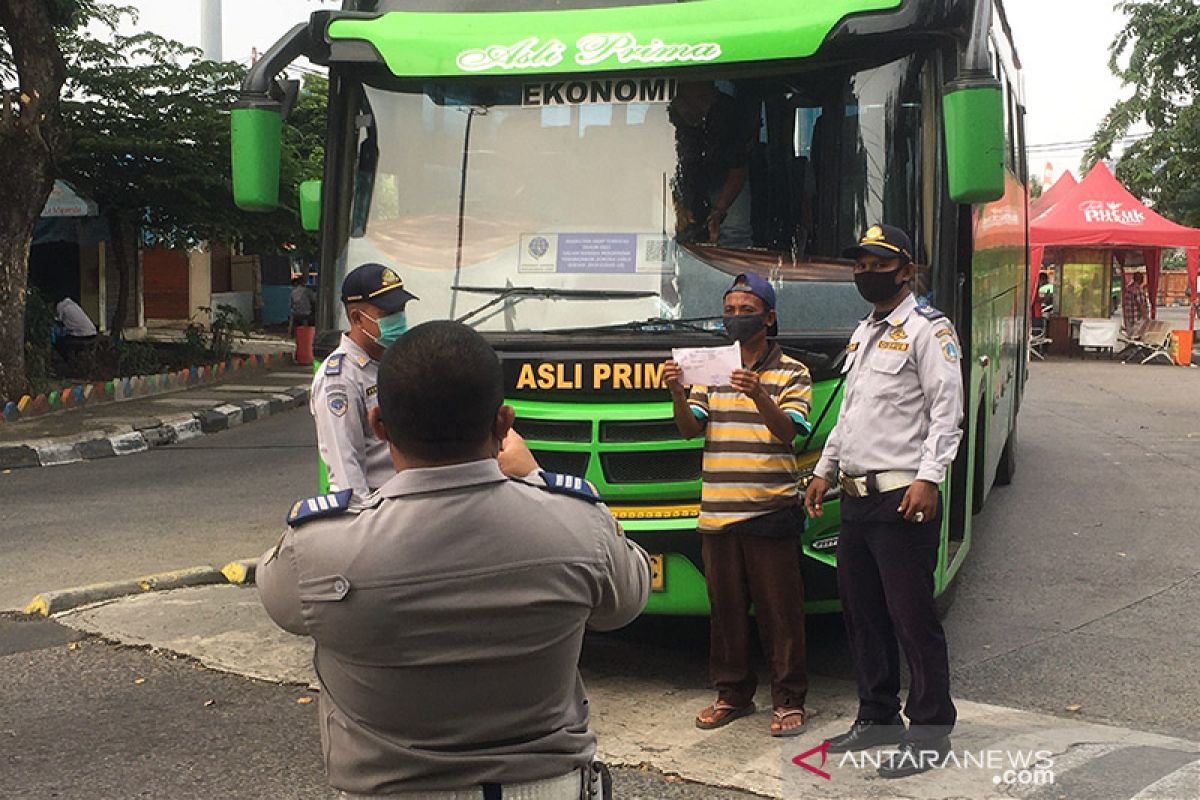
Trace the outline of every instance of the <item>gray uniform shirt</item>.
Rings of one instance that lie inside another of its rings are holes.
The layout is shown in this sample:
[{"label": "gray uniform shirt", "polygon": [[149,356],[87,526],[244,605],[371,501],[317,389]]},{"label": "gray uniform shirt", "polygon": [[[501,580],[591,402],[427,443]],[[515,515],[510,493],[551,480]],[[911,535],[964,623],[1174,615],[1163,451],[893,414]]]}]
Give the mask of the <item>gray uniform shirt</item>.
[{"label": "gray uniform shirt", "polygon": [[595,751],[584,688],[577,667],[585,626],[606,631],[628,624],[645,607],[651,582],[646,552],[626,538],[605,506],[547,490],[539,477],[510,481],[490,459],[439,468],[404,470],[365,503],[355,499],[350,510],[288,529],[277,548],[260,559],[256,579],[263,604],[277,624],[293,633],[313,636],[314,661],[321,687],[320,723],[327,773],[334,788],[356,793],[465,788],[481,783],[537,780],[564,774],[591,761]]},{"label": "gray uniform shirt", "polygon": [[343,334],[340,345],[326,360],[314,377],[310,394],[310,410],[315,420],[320,454],[327,467],[330,486],[333,490],[352,489],[356,495],[363,496],[380,487],[395,474],[387,443],[375,435],[368,423],[368,410],[378,405],[377,392],[378,363],[347,335]]},{"label": "gray uniform shirt", "polygon": [[962,439],[963,395],[960,346],[951,321],[935,309],[919,306],[911,295],[886,317],[877,321],[870,317],[860,322],[851,339],[843,371],[847,374],[839,417],[814,472],[830,482],[836,481],[839,468],[848,475],[863,475],[870,471],[915,470],[918,479],[941,483]]}]

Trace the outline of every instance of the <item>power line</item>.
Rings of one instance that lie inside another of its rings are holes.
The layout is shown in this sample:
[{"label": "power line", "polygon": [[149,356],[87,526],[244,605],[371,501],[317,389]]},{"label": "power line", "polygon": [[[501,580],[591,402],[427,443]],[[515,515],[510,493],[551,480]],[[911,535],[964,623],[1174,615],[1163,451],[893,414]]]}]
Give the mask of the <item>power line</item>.
[{"label": "power line", "polygon": [[[1093,142],[1092,138],[1083,140],[1067,141],[1027,145],[1026,150],[1032,152],[1045,152],[1078,149],[1090,147]],[[1124,136],[1114,140],[1113,144],[1131,144],[1145,139],[1153,135],[1153,132],[1142,132]]]}]

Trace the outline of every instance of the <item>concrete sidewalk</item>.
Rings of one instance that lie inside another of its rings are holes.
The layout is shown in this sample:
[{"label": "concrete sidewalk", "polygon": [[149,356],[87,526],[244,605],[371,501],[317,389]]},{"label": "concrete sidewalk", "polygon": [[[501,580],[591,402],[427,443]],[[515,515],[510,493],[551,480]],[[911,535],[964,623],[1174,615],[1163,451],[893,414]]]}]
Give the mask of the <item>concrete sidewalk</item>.
[{"label": "concrete sidewalk", "polygon": [[[695,728],[691,714],[712,700],[696,657],[625,634],[588,635],[581,666],[602,759],[615,766],[647,765],[688,780],[780,798],[1008,798],[1020,796],[1051,800],[1061,797],[1192,798],[1200,759],[1199,742],[1089,722],[1074,715],[1058,716],[957,699],[960,717],[953,744],[962,764],[900,781],[879,780],[864,759],[830,755],[826,761],[815,747],[849,725],[856,701],[853,684],[814,675],[808,705],[812,720],[807,733],[792,740],[774,739],[767,732],[767,713],[760,712],[714,732]],[[55,615],[59,623],[126,645],[143,646],[193,657],[207,667],[268,681],[314,686],[311,641],[282,632],[268,619],[252,586],[225,585],[143,594]],[[1034,772],[1005,761],[1027,759],[1048,764],[1040,777],[1053,783],[1034,785]],[[760,708],[770,708],[769,694],[764,690],[757,699]],[[1105,785],[1118,791],[1090,792]],[[316,737],[316,730],[298,733]]]},{"label": "concrete sidewalk", "polygon": [[218,381],[163,394],[73,408],[0,425],[0,470],[28,467],[51,466],[139,452],[223,430],[293,408],[307,406],[311,367],[291,367],[240,371]]}]

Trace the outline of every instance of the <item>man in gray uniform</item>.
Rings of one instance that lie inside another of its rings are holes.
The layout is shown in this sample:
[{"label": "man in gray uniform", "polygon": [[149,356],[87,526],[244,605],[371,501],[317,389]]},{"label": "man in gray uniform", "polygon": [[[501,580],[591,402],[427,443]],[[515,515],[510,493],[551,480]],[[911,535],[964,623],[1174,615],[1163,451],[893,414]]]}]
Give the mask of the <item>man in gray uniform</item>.
[{"label": "man in gray uniform", "polygon": [[310,410],[316,422],[319,452],[327,468],[330,487],[334,491],[348,489],[361,497],[383,485],[395,473],[386,442],[373,432],[368,421],[369,411],[378,405],[377,396],[378,361],[387,346],[398,339],[406,330],[405,305],[416,297],[405,290],[401,279],[393,270],[380,264],[370,263],[358,267],[348,274],[342,283],[341,298],[346,307],[350,331],[342,335],[339,347],[327,358],[314,377],[310,394]]},{"label": "man in gray uniform", "polygon": [[[937,767],[949,751],[956,711],[950,696],[948,654],[944,633],[936,615],[933,590],[942,519],[939,486],[956,454],[962,436],[963,392],[959,345],[953,325],[939,310],[918,305],[909,286],[915,274],[908,235],[896,227],[883,225],[871,227],[858,245],[845,253],[856,260],[855,279],[861,294],[876,310],[857,327],[847,348],[845,390],[840,412],[806,492],[805,505],[811,517],[822,515],[822,499],[835,481],[841,485],[841,522],[837,552],[839,589],[858,688],[859,706],[856,720],[848,732],[829,740],[829,752],[848,752],[899,743],[899,751],[878,769],[881,777],[903,777]],[[897,639],[903,647],[913,677],[904,711],[912,726],[906,730],[900,715]]]},{"label": "man in gray uniform", "polygon": [[295,503],[280,544],[261,558],[256,577],[264,607],[283,629],[315,639],[314,662],[321,688],[320,724],[329,780],[347,798],[398,793],[414,798],[578,800],[589,795],[595,746],[584,689],[577,667],[584,629],[617,629],[637,617],[648,599],[651,578],[648,555],[626,537],[586,480],[539,471],[531,454],[511,431],[514,411],[503,403],[502,371],[495,353],[475,331],[446,320],[418,325],[385,353],[380,370],[380,405],[369,413],[373,428],[388,441],[397,474],[365,502],[343,491]]}]

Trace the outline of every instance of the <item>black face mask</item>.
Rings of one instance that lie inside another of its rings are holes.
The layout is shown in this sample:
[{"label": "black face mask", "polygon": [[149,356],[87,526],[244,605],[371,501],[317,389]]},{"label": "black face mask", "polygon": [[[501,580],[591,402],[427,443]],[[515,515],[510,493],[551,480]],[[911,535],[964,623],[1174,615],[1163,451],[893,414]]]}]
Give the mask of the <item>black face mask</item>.
[{"label": "black face mask", "polygon": [[727,336],[732,341],[736,341],[745,344],[762,330],[765,326],[765,315],[755,314],[753,315],[727,315],[723,317],[723,321]]},{"label": "black face mask", "polygon": [[896,278],[901,268],[885,272],[861,272],[854,275],[856,285],[863,298],[872,304],[883,303],[895,297],[904,288],[905,284],[896,282]]}]

